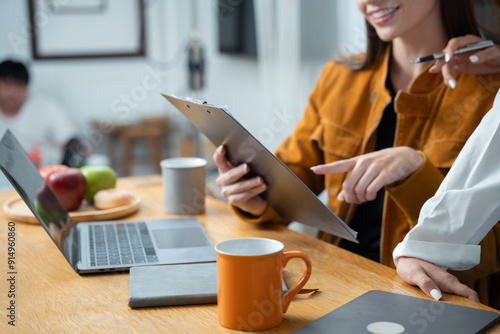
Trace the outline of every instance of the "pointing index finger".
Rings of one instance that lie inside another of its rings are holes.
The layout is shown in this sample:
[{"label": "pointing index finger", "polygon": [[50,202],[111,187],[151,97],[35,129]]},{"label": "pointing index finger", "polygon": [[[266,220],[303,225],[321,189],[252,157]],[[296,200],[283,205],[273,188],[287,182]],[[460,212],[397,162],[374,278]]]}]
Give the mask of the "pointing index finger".
[{"label": "pointing index finger", "polygon": [[340,173],[344,173],[350,171],[354,168],[356,161],[357,160],[351,159],[347,159],[345,160],[337,161],[332,163],[319,165],[311,167],[311,170],[316,174],[320,175],[327,174]]}]

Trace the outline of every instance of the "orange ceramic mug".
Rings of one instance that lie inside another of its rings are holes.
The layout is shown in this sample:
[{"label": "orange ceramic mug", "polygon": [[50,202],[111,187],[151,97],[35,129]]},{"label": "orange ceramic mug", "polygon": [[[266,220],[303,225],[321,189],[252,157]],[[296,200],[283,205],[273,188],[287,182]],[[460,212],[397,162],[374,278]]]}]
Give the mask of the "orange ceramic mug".
[{"label": "orange ceramic mug", "polygon": [[[217,254],[217,283],[218,293],[217,297],[219,321],[222,326],[233,329],[242,330],[259,330],[274,327],[282,322],[283,316],[293,298],[303,287],[311,275],[311,263],[307,255],[300,251],[283,251],[284,245],[280,242],[275,240],[262,238],[239,238],[220,242],[215,247]],[[283,269],[291,258],[300,258],[306,263],[306,269],[298,282],[283,296]]]}]

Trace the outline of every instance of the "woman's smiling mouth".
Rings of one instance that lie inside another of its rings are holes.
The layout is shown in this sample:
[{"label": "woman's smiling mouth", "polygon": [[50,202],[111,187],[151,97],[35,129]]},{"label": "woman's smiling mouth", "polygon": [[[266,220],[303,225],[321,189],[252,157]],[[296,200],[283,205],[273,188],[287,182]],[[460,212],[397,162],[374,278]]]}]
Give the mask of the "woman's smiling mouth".
[{"label": "woman's smiling mouth", "polygon": [[372,19],[373,23],[379,25],[384,23],[388,21],[400,7],[398,6],[399,7],[388,8],[379,10],[369,13]]}]

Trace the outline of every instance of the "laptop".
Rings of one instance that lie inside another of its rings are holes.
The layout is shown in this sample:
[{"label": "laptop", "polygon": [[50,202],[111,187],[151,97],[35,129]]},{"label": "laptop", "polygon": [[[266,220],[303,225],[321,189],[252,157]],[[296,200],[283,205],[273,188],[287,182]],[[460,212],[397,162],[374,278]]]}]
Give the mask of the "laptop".
[{"label": "laptop", "polygon": [[127,271],[130,267],[151,265],[216,262],[216,255],[213,245],[206,235],[204,228],[196,217],[155,219],[140,221],[100,221],[75,223],[41,175],[13,134],[8,129],[0,141],[0,168],[32,212],[77,273],[91,273],[115,271]]},{"label": "laptop", "polygon": [[456,305],[432,300],[407,296],[377,290],[373,290],[366,293],[294,332],[300,334],[328,333],[332,332],[341,334],[360,333],[402,333],[409,334],[413,333],[438,334],[448,333],[459,334],[465,334],[482,333],[494,325],[499,319],[500,313]]},{"label": "laptop", "polygon": [[290,221],[296,221],[316,228],[353,242],[357,243],[357,233],[347,225],[334,213],[292,172],[275,156],[243,127],[229,112],[225,107],[207,104],[206,102],[198,102],[169,95],[163,95],[168,101],[191,121],[193,125],[209,139],[216,146],[225,145],[228,160],[235,166],[244,163],[248,163],[252,170],[253,174],[262,176],[268,185],[268,189],[261,195],[280,216]]}]

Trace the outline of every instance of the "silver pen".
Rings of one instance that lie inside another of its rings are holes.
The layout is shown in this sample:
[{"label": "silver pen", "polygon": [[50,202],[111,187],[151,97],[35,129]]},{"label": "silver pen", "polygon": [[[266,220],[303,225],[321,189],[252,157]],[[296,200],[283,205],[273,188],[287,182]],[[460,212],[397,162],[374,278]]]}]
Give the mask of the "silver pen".
[{"label": "silver pen", "polygon": [[[493,41],[489,40],[485,40],[487,41],[482,41],[475,43],[467,45],[465,47],[457,49],[454,53],[454,55],[455,55],[468,52],[493,46],[494,45]],[[445,54],[444,52],[438,52],[440,53],[435,53],[432,55],[419,58],[416,59],[411,61],[410,63],[418,63],[444,58]]]}]

